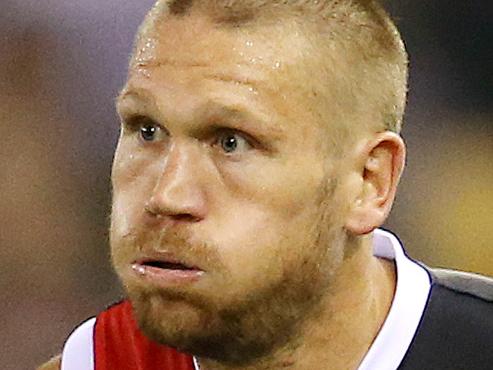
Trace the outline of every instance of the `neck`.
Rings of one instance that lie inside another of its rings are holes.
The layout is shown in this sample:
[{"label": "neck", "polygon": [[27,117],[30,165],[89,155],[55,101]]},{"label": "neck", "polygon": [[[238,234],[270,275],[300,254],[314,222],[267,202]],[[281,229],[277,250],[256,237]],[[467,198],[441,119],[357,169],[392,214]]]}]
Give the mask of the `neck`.
[{"label": "neck", "polygon": [[395,271],[393,262],[374,257],[372,251],[372,236],[366,236],[359,239],[353,247],[354,252],[343,261],[336,274],[330,289],[320,303],[318,312],[313,314],[305,323],[296,337],[284,347],[248,366],[236,367],[205,358],[198,359],[200,370],[268,370],[283,369],[296,370],[322,368],[320,364],[326,364],[326,369],[355,370],[363,359],[377,335],[389,311],[393,297],[396,283]]}]

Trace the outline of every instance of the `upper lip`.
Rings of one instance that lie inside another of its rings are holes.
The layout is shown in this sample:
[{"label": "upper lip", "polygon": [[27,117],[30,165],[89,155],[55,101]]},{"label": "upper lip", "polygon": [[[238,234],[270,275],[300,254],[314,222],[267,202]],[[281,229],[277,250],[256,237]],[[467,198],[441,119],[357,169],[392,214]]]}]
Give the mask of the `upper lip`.
[{"label": "upper lip", "polygon": [[170,263],[184,266],[189,269],[198,270],[203,270],[195,264],[185,259],[178,257],[172,253],[168,252],[151,252],[153,253],[148,253],[140,257],[134,261],[134,264],[144,265],[157,262]]}]

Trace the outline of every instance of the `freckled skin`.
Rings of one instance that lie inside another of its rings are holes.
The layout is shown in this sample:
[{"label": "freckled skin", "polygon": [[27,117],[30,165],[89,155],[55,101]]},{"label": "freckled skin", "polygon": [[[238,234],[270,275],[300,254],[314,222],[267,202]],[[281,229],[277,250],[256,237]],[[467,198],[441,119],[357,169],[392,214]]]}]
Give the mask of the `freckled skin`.
[{"label": "freckled skin", "polygon": [[[291,49],[303,50],[303,35],[287,27],[245,31],[220,29],[199,16],[162,22],[146,37],[131,65],[128,81],[119,100],[118,109],[124,122],[115,158],[112,176],[114,196],[111,229],[111,244],[113,264],[135,307],[140,325],[146,334],[158,341],[199,356],[202,369],[275,369],[289,365],[292,370],[329,358],[337,369],[353,369],[363,355],[385,316],[393,287],[392,267],[371,261],[370,240],[366,239],[356,254],[344,259],[349,245],[345,228],[355,190],[354,182],[355,157],[349,155],[335,158],[327,144],[332,133],[326,122],[320,122],[319,109],[309,92],[303,69],[309,56]],[[196,284],[159,289],[136,278],[130,266],[142,250],[166,250],[201,267],[206,272]],[[233,132],[239,134],[240,146],[237,152],[226,153],[220,144],[221,133],[206,131],[208,126],[219,124],[231,131],[232,123],[223,115],[216,121],[210,102],[251,111],[252,121],[236,121]],[[352,298],[367,290],[368,281],[383,274],[387,277],[381,308],[367,319],[361,319],[359,314],[368,306]],[[134,115],[149,117],[161,127],[153,142],[145,142],[139,137],[141,126],[131,128],[127,122]],[[337,341],[332,338],[340,336],[339,343],[352,343],[351,352],[339,359]],[[162,224],[154,222],[158,213]],[[153,216],[145,210],[153,208]],[[344,332],[353,329],[351,336]]]}]

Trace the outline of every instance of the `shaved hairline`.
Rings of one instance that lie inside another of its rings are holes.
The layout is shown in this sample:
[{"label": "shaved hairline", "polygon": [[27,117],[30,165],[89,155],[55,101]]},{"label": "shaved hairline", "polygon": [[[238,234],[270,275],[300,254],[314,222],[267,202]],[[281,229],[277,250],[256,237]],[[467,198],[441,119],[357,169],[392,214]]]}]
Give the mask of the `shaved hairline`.
[{"label": "shaved hairline", "polygon": [[237,28],[260,27],[267,22],[278,22],[286,17],[292,17],[308,30],[307,34],[316,40],[320,53],[320,59],[317,67],[325,78],[310,82],[318,85],[319,89],[326,90],[326,104],[336,105],[341,114],[337,118],[337,126],[342,127],[341,138],[354,137],[356,132],[377,131],[392,131],[400,134],[407,96],[408,61],[403,42],[397,29],[390,17],[377,1],[368,0],[158,0],[139,29],[136,40],[136,48],[157,23],[165,21],[166,17],[185,17],[193,11],[204,14],[220,26]]}]

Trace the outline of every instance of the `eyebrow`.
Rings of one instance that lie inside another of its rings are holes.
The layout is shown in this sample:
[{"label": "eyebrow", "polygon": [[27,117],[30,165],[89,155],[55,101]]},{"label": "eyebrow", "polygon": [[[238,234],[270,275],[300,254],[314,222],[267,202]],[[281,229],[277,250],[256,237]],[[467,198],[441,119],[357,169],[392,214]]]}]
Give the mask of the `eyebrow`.
[{"label": "eyebrow", "polygon": [[[213,73],[204,76],[213,80],[242,85],[246,86],[253,89],[257,90],[257,85],[258,81],[248,78],[239,78],[223,74]],[[153,100],[153,97],[149,94],[147,90],[142,88],[125,86],[115,98],[115,104],[119,104],[128,96],[133,96],[137,98],[142,100],[142,98]]]},{"label": "eyebrow", "polygon": [[[198,107],[198,109],[194,112],[194,116],[202,117],[201,122],[209,122],[218,119],[218,122],[214,126],[218,127],[227,124],[233,129],[244,131],[265,140],[274,141],[278,141],[285,136],[285,130],[281,125],[274,123],[270,115],[256,111],[254,112],[243,104],[237,103],[227,104],[216,99],[209,99]],[[126,99],[135,99],[143,103],[149,103],[159,111],[159,105],[151,92],[144,88],[138,87],[125,87],[116,98],[117,105],[123,104]],[[193,131],[200,132],[207,130],[212,126],[208,125],[210,127],[197,128]]]},{"label": "eyebrow", "polygon": [[208,121],[216,119],[220,119],[216,126],[222,126],[221,118],[227,119],[228,124],[232,126],[234,129],[250,131],[253,134],[266,141],[278,141],[285,136],[285,130],[279,125],[273,122],[266,115],[252,112],[252,111],[240,104],[226,104],[216,101],[207,101],[201,109],[204,117],[205,116]]}]

